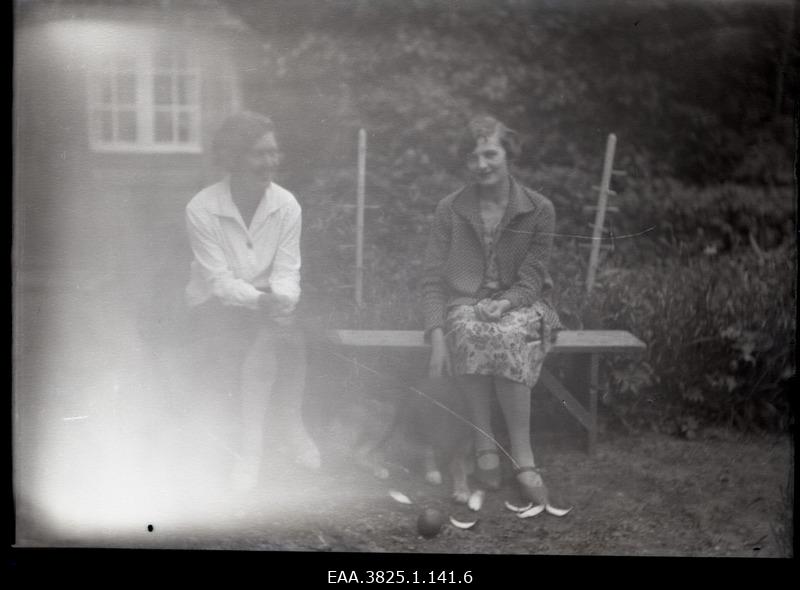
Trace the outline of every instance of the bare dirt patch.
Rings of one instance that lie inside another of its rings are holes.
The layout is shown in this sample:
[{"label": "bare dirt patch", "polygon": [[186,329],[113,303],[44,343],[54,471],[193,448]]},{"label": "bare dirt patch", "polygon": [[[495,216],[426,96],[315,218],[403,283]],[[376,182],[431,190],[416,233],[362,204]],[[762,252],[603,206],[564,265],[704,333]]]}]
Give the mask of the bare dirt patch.
[{"label": "bare dirt patch", "polygon": [[[168,511],[154,512],[155,531],[125,537],[119,530],[84,538],[61,537],[61,546],[118,546],[259,551],[301,551],[480,554],[704,556],[753,557],[791,557],[791,496],[787,487],[792,476],[792,446],[788,438],[711,438],[689,441],[658,435],[633,436],[602,439],[595,457],[557,442],[540,443],[540,456],[555,503],[574,509],[562,519],[545,513],[523,521],[504,507],[504,500],[518,502],[512,483],[490,495],[477,514],[450,501],[448,486],[429,486],[415,470],[396,469],[388,480],[379,480],[343,461],[315,475],[285,467],[266,471],[258,490],[244,497],[219,493],[211,503],[186,495],[186,504],[198,507],[195,517],[181,520]],[[466,531],[447,524],[437,536],[426,540],[416,532],[418,513],[431,506],[459,520],[479,520],[475,527]],[[415,502],[411,506],[398,503],[389,496],[390,490],[400,490]]]}]

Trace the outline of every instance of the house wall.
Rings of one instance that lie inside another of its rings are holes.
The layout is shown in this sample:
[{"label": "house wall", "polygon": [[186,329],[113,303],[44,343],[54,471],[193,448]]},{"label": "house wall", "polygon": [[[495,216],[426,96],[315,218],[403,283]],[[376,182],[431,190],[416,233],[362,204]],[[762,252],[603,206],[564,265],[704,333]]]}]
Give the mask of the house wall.
[{"label": "house wall", "polygon": [[[240,105],[240,72],[251,68],[249,38],[226,31],[189,28],[179,23],[164,25],[116,13],[116,18],[86,14],[84,19],[50,17],[18,28],[15,41],[15,267],[18,279],[33,284],[117,282],[134,296],[146,301],[166,276],[173,289],[188,273],[189,253],[184,231],[183,210],[190,197],[219,176],[210,158],[210,141],[221,120]],[[89,143],[87,78],[91,63],[106,46],[135,46],[168,39],[188,48],[201,68],[201,153],[105,153],[92,150]]]}]

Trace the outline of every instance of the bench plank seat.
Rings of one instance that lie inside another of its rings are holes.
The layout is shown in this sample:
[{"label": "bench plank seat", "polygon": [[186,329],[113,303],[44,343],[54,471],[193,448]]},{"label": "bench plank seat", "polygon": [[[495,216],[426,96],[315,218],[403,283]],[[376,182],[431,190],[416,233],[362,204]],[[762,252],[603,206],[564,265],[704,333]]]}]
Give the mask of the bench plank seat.
[{"label": "bench plank seat", "polygon": [[[582,330],[580,331],[559,331],[550,353],[569,353],[640,352],[647,348],[645,344],[631,333],[619,330]],[[422,331],[407,330],[403,331],[389,330],[330,330],[325,334],[332,343],[343,346],[361,347],[408,348],[425,348],[429,346],[424,340]]]}]

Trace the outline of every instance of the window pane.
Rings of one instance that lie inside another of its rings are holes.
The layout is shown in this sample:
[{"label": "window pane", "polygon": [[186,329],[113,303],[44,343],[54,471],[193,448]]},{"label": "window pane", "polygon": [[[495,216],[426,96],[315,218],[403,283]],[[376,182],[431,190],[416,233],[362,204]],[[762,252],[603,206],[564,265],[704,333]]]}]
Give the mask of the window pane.
[{"label": "window pane", "polygon": [[117,76],[117,103],[121,105],[132,105],[136,103],[136,78],[134,73],[125,73]]},{"label": "window pane", "polygon": [[185,105],[195,105],[199,103],[198,94],[198,78],[194,75],[182,75],[177,78],[178,98],[178,104]]},{"label": "window pane", "polygon": [[136,119],[136,115],[135,111],[129,110],[119,111],[117,115],[118,117],[118,135],[117,139],[120,141],[129,142],[135,142],[137,137]]},{"label": "window pane", "polygon": [[180,112],[178,115],[178,141],[182,143],[188,143],[192,141],[192,135],[191,131],[192,127],[191,114],[187,112]]},{"label": "window pane", "polygon": [[113,135],[112,114],[110,110],[103,110],[96,113],[99,123],[99,139],[104,142],[110,142],[114,139]]},{"label": "window pane", "polygon": [[101,75],[97,77],[97,83],[99,90],[98,98],[100,103],[108,105],[112,104],[113,100],[112,87],[112,79],[110,75]]},{"label": "window pane", "polygon": [[172,88],[172,79],[170,75],[156,75],[154,79],[154,100],[156,105],[170,105],[173,103]]},{"label": "window pane", "polygon": [[177,86],[178,104],[183,105],[189,104],[189,85],[191,82],[190,77],[183,75],[177,77]]},{"label": "window pane", "polygon": [[155,132],[154,134],[156,142],[173,142],[172,115],[172,111],[162,111],[155,112]]}]

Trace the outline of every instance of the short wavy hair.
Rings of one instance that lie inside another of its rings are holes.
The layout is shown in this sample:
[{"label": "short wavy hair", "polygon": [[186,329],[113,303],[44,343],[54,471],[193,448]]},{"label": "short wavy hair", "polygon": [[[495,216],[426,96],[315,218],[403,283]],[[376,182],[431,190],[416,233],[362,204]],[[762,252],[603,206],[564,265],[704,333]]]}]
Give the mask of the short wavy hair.
[{"label": "short wavy hair", "polygon": [[507,159],[511,162],[516,162],[522,154],[522,141],[520,135],[515,131],[511,129],[494,117],[489,115],[480,115],[471,119],[459,140],[457,148],[458,157],[463,161],[474,149],[479,139],[484,139],[497,135],[499,142],[506,152]]},{"label": "short wavy hair", "polygon": [[265,115],[248,111],[243,111],[229,116],[223,122],[217,132],[212,143],[212,150],[215,162],[226,171],[230,171],[243,157],[252,146],[267,133],[275,133],[275,127],[273,121]]}]

